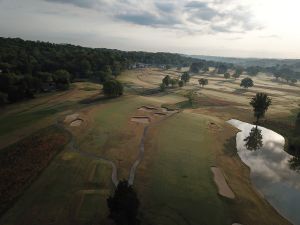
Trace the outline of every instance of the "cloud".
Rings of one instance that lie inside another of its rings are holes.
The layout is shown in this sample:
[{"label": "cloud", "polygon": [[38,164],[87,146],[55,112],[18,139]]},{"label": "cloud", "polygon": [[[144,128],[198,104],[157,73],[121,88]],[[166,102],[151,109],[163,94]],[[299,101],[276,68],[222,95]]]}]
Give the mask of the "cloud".
[{"label": "cloud", "polygon": [[123,13],[115,16],[119,19],[130,23],[141,25],[152,26],[152,27],[163,26],[171,25],[172,26],[177,23],[180,23],[174,18],[170,18],[158,16],[147,12],[143,12],[133,13],[129,12],[131,13]]},{"label": "cloud", "polygon": [[173,3],[169,2],[156,2],[155,4],[157,8],[161,11],[166,12],[168,13],[176,11],[175,10],[175,5]]},{"label": "cloud", "polygon": [[113,19],[119,21],[142,26],[146,26],[171,30],[180,30],[184,33],[188,34],[195,33],[243,33],[249,31],[261,29],[261,25],[254,21],[254,17],[249,9],[236,0],[202,0],[198,1],[182,0],[165,1],[153,0],[84,0],[43,0],[48,2],[70,4],[83,8],[93,9],[102,14],[106,14]]},{"label": "cloud", "polygon": [[44,1],[56,3],[69,4],[76,5],[74,6],[85,8],[92,8],[97,4],[100,2],[96,0],[46,0]]}]

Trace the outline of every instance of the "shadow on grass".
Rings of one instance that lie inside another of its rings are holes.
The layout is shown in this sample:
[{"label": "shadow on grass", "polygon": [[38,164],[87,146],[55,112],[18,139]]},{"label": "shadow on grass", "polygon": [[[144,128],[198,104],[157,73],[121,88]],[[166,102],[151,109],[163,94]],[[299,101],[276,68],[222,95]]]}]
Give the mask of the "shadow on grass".
[{"label": "shadow on grass", "polygon": [[235,94],[243,94],[249,91],[247,90],[249,89],[245,89],[240,88],[238,89],[237,89],[231,93]]},{"label": "shadow on grass", "polygon": [[80,104],[88,105],[89,104],[97,103],[109,100],[109,99],[113,99],[116,97],[109,97],[102,95],[96,95],[98,96],[93,96],[79,101]]},{"label": "shadow on grass", "polygon": [[223,151],[225,154],[226,155],[232,157],[237,155],[236,141],[236,137],[234,136],[230,138],[225,142],[225,143],[223,147]]}]

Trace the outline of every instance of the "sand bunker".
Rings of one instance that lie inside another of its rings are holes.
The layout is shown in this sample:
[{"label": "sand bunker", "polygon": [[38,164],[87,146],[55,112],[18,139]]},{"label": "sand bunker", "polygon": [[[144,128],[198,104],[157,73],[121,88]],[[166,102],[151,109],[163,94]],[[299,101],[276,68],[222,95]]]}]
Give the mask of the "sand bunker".
[{"label": "sand bunker", "polygon": [[222,172],[219,168],[215,167],[211,167],[211,171],[213,172],[214,176],[214,180],[218,188],[218,193],[222,196],[223,196],[227,198],[234,199],[235,197],[234,193],[232,191],[228,185]]},{"label": "sand bunker", "polygon": [[157,110],[157,108],[150,106],[143,106],[138,109],[139,110],[149,112],[151,112]]},{"label": "sand bunker", "polygon": [[75,120],[78,119],[79,115],[80,114],[74,113],[76,114],[73,114],[66,116],[64,122],[69,124],[70,123]]},{"label": "sand bunker", "polygon": [[146,124],[150,123],[151,121],[149,117],[139,116],[135,116],[137,117],[132,117],[131,120],[133,122],[141,123]]},{"label": "sand bunker", "polygon": [[81,125],[83,121],[82,119],[77,119],[73,121],[70,123],[70,126],[75,127],[77,127]]}]

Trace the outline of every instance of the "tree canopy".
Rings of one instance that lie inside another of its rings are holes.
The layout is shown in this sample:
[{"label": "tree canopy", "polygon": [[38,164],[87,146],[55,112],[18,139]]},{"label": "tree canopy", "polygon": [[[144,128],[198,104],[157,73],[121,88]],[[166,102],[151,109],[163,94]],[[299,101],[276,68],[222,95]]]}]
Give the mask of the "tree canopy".
[{"label": "tree canopy", "polygon": [[104,81],[103,87],[103,91],[106,96],[113,97],[117,97],[122,95],[123,93],[123,85],[118,81],[114,79],[110,80],[109,80],[105,82]]},{"label": "tree canopy", "polygon": [[189,82],[190,76],[188,72],[184,72],[181,76],[181,80],[185,82],[185,83]]},{"label": "tree canopy", "polygon": [[258,124],[259,119],[265,116],[265,113],[268,109],[272,102],[271,98],[265,93],[257,93],[256,96],[253,97],[250,102],[250,105],[253,107],[254,115],[255,116],[257,120],[256,121]]},{"label": "tree canopy", "polygon": [[240,86],[246,88],[253,87],[254,85],[253,80],[250,78],[246,78],[242,79]]},{"label": "tree canopy", "polygon": [[230,73],[226,72],[224,75],[225,80],[226,79],[229,79],[230,77]]},{"label": "tree canopy", "polygon": [[201,85],[203,87],[208,84],[208,79],[202,78],[201,77],[198,81],[200,86]]}]

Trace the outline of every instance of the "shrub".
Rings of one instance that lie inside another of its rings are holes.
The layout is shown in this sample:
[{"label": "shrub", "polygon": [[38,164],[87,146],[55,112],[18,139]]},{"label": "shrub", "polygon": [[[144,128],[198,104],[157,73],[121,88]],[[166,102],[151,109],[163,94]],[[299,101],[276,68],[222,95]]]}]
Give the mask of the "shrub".
[{"label": "shrub", "polygon": [[105,82],[104,82],[103,86],[103,90],[105,95],[111,97],[117,97],[122,95],[123,93],[123,86],[119,81],[112,79],[113,80],[109,80]]}]

